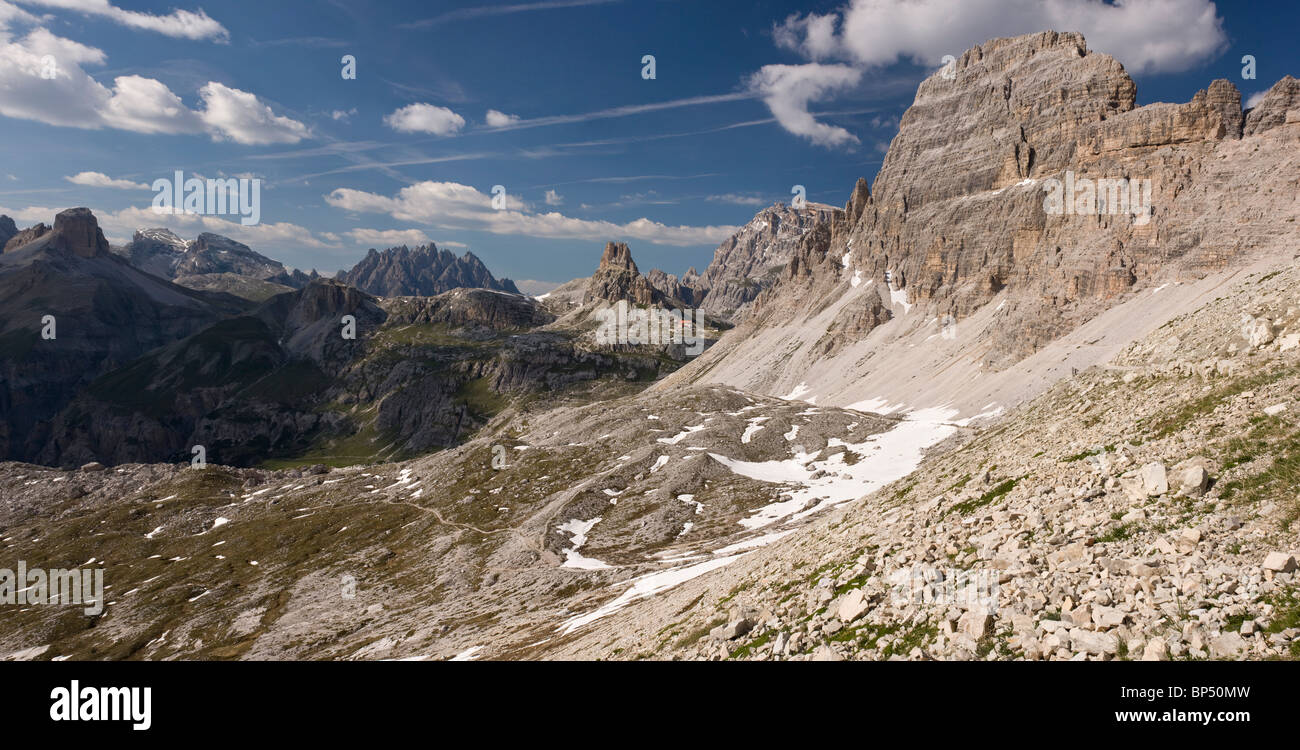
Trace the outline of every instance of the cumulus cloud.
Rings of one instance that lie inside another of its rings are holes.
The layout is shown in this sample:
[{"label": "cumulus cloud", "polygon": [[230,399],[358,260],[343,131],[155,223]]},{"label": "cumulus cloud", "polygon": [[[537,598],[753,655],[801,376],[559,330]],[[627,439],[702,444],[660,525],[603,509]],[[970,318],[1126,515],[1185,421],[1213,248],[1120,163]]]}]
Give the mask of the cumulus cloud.
[{"label": "cumulus cloud", "polygon": [[[159,33],[170,37],[199,40],[206,39],[221,41],[228,39],[229,34],[222,24],[211,18],[201,9],[196,12],[177,9],[166,15],[157,15],[141,12],[124,10],[113,5],[107,0],[14,0],[20,4],[73,11],[92,16],[102,17],[127,27]],[[4,9],[0,7],[0,20],[3,20]]]},{"label": "cumulus cloud", "polygon": [[72,176],[66,176],[64,179],[71,183],[84,186],[128,190],[150,190],[149,184],[133,182],[129,180],[112,178],[102,172],[84,171]]},{"label": "cumulus cloud", "polygon": [[859,143],[858,138],[843,128],[818,121],[808,110],[809,103],[822,100],[839,91],[855,86],[861,78],[863,70],[848,65],[809,63],[800,65],[767,65],[751,76],[749,83],[750,89],[759,94],[779,124],[791,133],[807,138],[815,144],[829,147]]},{"label": "cumulus cloud", "polygon": [[220,136],[239,143],[255,145],[297,143],[310,133],[305,125],[287,117],[275,115],[271,108],[260,101],[254,94],[231,88],[216,82],[209,82],[199,92],[205,103],[203,115],[204,122]]},{"label": "cumulus cloud", "polygon": [[147,134],[208,134],[215,140],[228,140],[248,144],[296,143],[310,134],[306,126],[287,117],[279,116],[253,94],[212,82],[199,89],[204,108],[193,111],[161,81],[134,75],[116,77],[110,88],[89,75],[82,66],[104,65],[107,58],[101,50],[56,35],[43,28],[35,28],[19,39],[11,39],[7,24],[26,22],[20,14],[0,15],[0,115],[64,127],[87,129],[109,128]]},{"label": "cumulus cloud", "polygon": [[545,190],[544,200],[547,205],[552,206],[562,205],[564,201],[563,197],[556,191],[552,189]]},{"label": "cumulus cloud", "polygon": [[352,116],[356,115],[358,110],[355,107],[348,110],[335,110],[331,112],[331,118],[336,121],[348,121]]},{"label": "cumulus cloud", "polygon": [[773,38],[777,46],[797,53],[810,62],[803,65],[768,65],[751,77],[750,88],[760,93],[779,123],[787,130],[822,146],[839,146],[858,143],[858,139],[843,129],[818,122],[808,111],[808,105],[856,84],[862,71],[905,61],[936,69],[946,54],[955,56],[988,39],[1049,30],[1083,32],[1091,49],[1111,54],[1134,72],[1176,72],[1186,70],[1220,53],[1228,44],[1221,19],[1212,0],[1047,0],[848,0],[839,10],[828,13],[793,14],[773,27]]},{"label": "cumulus cloud", "polygon": [[965,50],[988,39],[1047,30],[1083,32],[1090,48],[1110,54],[1134,72],[1180,72],[1221,53],[1228,41],[1213,0],[1129,0],[1112,4],[1091,0],[851,0],[836,13],[792,15],[774,29],[774,38],[778,45],[798,52],[810,60],[838,59],[866,66],[883,66],[905,59],[927,67],[937,67],[944,54],[958,56]]},{"label": "cumulus cloud", "polygon": [[[305,227],[287,222],[264,222],[246,227],[236,220],[210,215],[157,213],[150,207],[130,207],[118,212],[92,209],[103,232],[110,241],[119,244],[129,241],[136,229],[160,227],[168,228],[183,237],[194,237],[203,232],[210,232],[234,239],[260,251],[293,250],[305,247],[317,249],[338,249],[337,237],[327,234],[316,235]],[[34,206],[22,208],[7,208],[0,205],[0,212],[26,222],[52,224],[54,217],[62,208]]]},{"label": "cumulus cloud", "polygon": [[1252,109],[1258,106],[1264,99],[1268,92],[1266,89],[1265,91],[1261,91],[1251,95],[1246,101],[1244,105],[1244,109]]},{"label": "cumulus cloud", "polygon": [[416,103],[401,108],[384,117],[384,123],[391,128],[400,132],[421,132],[444,136],[453,135],[461,130],[465,123],[464,118],[450,109],[425,103]]},{"label": "cumulus cloud", "polygon": [[446,229],[484,231],[496,234],[603,242],[616,239],[641,240],[656,244],[683,246],[717,244],[738,230],[733,226],[668,226],[643,217],[623,225],[607,221],[592,221],[569,217],[557,212],[535,213],[528,211],[521,201],[510,195],[503,210],[492,209],[492,196],[469,186],[457,183],[425,181],[402,188],[394,197],[344,188],[337,189],[324,197],[329,205],[352,212],[385,214],[399,221],[422,223]]},{"label": "cumulus cloud", "polygon": [[489,127],[507,127],[520,121],[520,117],[516,115],[507,114],[494,109],[489,109],[486,115],[486,122]]}]

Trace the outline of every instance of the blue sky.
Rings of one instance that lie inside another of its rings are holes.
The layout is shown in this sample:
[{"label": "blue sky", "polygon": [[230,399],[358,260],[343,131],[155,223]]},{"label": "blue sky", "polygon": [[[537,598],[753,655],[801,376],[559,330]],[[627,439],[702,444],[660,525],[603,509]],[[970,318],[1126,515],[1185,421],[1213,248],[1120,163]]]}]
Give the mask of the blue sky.
[{"label": "blue sky", "polygon": [[[1212,3],[1205,0],[1132,0],[1121,7],[1092,0],[840,0],[836,2],[633,0],[515,0],[505,3],[321,0],[132,2],[128,0],[0,0],[0,209],[26,226],[74,204],[93,207],[111,239],[122,242],[134,227],[168,225],[187,238],[205,230],[226,234],[292,266],[327,271],[349,267],[370,248],[430,240],[459,253],[471,248],[498,276],[559,282],[591,273],[606,239],[628,241],[640,266],[677,272],[706,265],[719,241],[766,204],[789,200],[793,184],[805,185],[810,200],[842,205],[858,176],[873,178],[917,83],[952,55],[990,37],[1050,28],[1083,30],[1092,49],[1114,54],[1138,81],[1139,103],[1185,100],[1216,77],[1227,77],[1248,97],[1300,70],[1295,49],[1300,10],[1291,2]],[[245,228],[229,217],[159,216],[151,212],[151,182],[179,170],[206,177],[245,175],[263,179],[261,224]],[[1255,55],[1258,79],[1242,80],[1240,58]],[[489,206],[493,185],[507,188],[506,211]],[[356,80],[341,77],[343,55],[356,58]],[[39,63],[54,57],[59,75],[41,78]],[[641,77],[646,54],[655,56],[655,79]]]}]

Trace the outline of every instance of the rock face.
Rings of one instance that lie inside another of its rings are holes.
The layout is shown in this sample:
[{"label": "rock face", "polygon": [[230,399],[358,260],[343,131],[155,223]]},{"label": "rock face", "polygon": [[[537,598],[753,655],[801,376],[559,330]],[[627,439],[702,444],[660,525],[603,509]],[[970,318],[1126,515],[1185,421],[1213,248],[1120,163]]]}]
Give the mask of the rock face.
[{"label": "rock face", "polygon": [[19,231],[12,218],[6,215],[0,215],[0,250],[2,250],[11,238],[15,236]]},{"label": "rock face", "polygon": [[278,283],[297,288],[303,287],[313,279],[318,278],[313,271],[310,276],[296,269],[291,273],[279,262],[262,255],[243,244],[225,237],[210,233],[201,233],[178,261],[174,269],[175,278],[228,273]]},{"label": "rock face", "polygon": [[8,239],[4,247],[4,252],[10,252],[18,249],[38,239],[46,234],[50,231],[49,227],[43,223],[39,223],[31,227],[19,231]]},{"label": "rock face", "polygon": [[290,271],[281,263],[254,251],[246,245],[221,235],[202,233],[193,241],[187,241],[165,228],[136,230],[130,243],[116,251],[138,268],[154,275],[193,289],[227,292],[248,299],[259,301],[276,293],[302,288],[319,276],[314,269],[309,275],[297,269]]},{"label": "rock face", "polygon": [[807,204],[804,208],[795,209],[779,203],[761,211],[734,235],[723,242],[715,251],[714,258],[703,274],[694,282],[685,277],[682,283],[699,291],[700,310],[733,322],[743,317],[754,300],[780,277],[793,257],[804,235],[816,226],[828,223],[842,215],[840,209],[820,204]]},{"label": "rock face", "polygon": [[1250,110],[1246,115],[1244,131],[1245,135],[1255,135],[1291,123],[1300,122],[1300,80],[1288,75],[1274,85],[1256,107]]},{"label": "rock face", "polygon": [[519,294],[518,290],[510,279],[497,280],[477,257],[468,252],[460,258],[431,244],[410,249],[405,245],[380,251],[373,249],[348,272],[337,278],[368,293],[380,296],[433,296],[458,288],[484,288]]},{"label": "rock face", "polygon": [[74,208],[63,211],[56,215],[54,227],[48,241],[50,245],[61,248],[83,258],[93,258],[107,256],[109,252],[109,244],[99,228],[96,220],[89,208]]},{"label": "rock face", "polygon": [[122,254],[136,267],[161,278],[174,279],[176,275],[176,270],[191,244],[167,228],[137,229],[132,239],[122,250]]},{"label": "rock face", "polygon": [[[1143,291],[1198,281],[1252,255],[1286,251],[1300,208],[1294,199],[1300,180],[1300,123],[1286,123],[1284,113],[1294,110],[1295,83],[1283,80],[1248,117],[1242,117],[1239,92],[1227,81],[1215,81],[1184,104],[1159,103],[1135,108],[1136,85],[1116,59],[1090,51],[1079,34],[1046,32],[984,43],[959,56],[953,81],[936,74],[922,82],[872,186],[860,179],[840,214],[803,234],[777,284],[761,293],[748,317],[748,334],[725,339],[677,377],[707,373],[707,381],[781,395],[805,379],[819,403],[847,404],[878,397],[894,385],[873,385],[873,358],[938,337],[940,321],[951,321],[956,345],[966,345],[973,371],[998,372],[1022,361],[1062,335]],[[753,368],[754,356],[782,361],[780,368]],[[1061,200],[1052,206],[1053,184],[1093,186],[1056,190]],[[945,355],[937,352],[932,367],[944,367]]]},{"label": "rock face", "polygon": [[588,282],[582,300],[583,304],[595,301],[616,302],[622,299],[639,306],[666,306],[674,304],[674,300],[662,291],[654,287],[640,272],[631,254],[629,247],[624,243],[608,242],[597,270]]}]

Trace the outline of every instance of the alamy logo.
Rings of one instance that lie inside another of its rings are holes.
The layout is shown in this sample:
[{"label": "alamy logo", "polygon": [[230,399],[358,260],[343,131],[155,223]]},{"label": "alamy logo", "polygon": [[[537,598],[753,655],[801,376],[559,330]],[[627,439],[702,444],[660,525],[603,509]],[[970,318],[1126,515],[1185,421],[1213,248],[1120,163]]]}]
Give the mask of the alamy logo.
[{"label": "alamy logo", "polygon": [[83,605],[85,614],[93,616],[102,613],[104,605],[103,594],[103,569],[54,569],[28,568],[25,561],[19,559],[17,569],[0,568],[0,605],[43,605],[50,604]]},{"label": "alamy logo", "polygon": [[1125,178],[1100,178],[1096,180],[1076,177],[1073,171],[1066,171],[1064,182],[1054,178],[1045,180],[1042,186],[1048,193],[1043,203],[1044,210],[1050,215],[1132,215],[1134,225],[1145,226],[1151,219],[1151,205],[1152,183],[1150,179],[1133,180]]},{"label": "alamy logo", "polygon": [[49,716],[54,721],[131,721],[133,730],[143,731],[151,728],[151,688],[99,687],[80,687],[78,680],[72,680],[69,687],[56,687],[49,693],[52,701]]},{"label": "alamy logo", "polygon": [[698,310],[691,311],[631,308],[625,300],[620,300],[615,306],[597,311],[596,315],[601,321],[596,334],[596,342],[600,345],[627,344],[638,345],[653,345],[686,344],[686,353],[691,356],[699,355],[704,349],[703,317]]},{"label": "alamy logo", "polygon": [[260,223],[260,178],[246,178],[201,179],[194,177],[186,179],[182,171],[178,170],[174,174],[174,179],[160,178],[152,182],[152,189],[156,194],[152,206],[154,212],[160,214],[235,215],[241,216],[240,223],[246,227]]}]

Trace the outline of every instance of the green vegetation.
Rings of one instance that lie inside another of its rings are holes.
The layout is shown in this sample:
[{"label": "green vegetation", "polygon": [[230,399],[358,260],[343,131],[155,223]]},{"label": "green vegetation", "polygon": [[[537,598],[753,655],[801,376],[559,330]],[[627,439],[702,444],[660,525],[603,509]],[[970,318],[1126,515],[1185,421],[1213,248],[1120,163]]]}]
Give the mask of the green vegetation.
[{"label": "green vegetation", "polygon": [[475,415],[484,418],[490,418],[506,408],[509,404],[509,400],[492,389],[491,378],[481,377],[466,382],[459,387],[454,397],[454,403],[465,406]]},{"label": "green vegetation", "polygon": [[1229,439],[1224,451],[1224,470],[1259,461],[1269,461],[1262,470],[1224,483],[1220,490],[1221,497],[1228,501],[1251,504],[1267,501],[1274,501],[1284,508],[1282,524],[1285,531],[1300,517],[1300,501],[1294,490],[1300,483],[1300,431],[1289,431],[1289,426],[1275,417],[1256,417],[1251,420],[1252,427],[1247,434]]},{"label": "green vegetation", "polygon": [[954,510],[962,515],[966,515],[980,508],[988,505],[1002,498],[1015,488],[1024,477],[1005,480],[977,498],[952,506],[949,510]]},{"label": "green vegetation", "polygon": [[692,646],[706,636],[716,627],[726,624],[725,618],[718,618],[690,632],[677,642],[677,648],[682,649]]},{"label": "green vegetation", "polygon": [[1172,411],[1145,423],[1145,427],[1154,433],[1155,438],[1163,438],[1177,433],[1191,426],[1194,421],[1211,413],[1228,400],[1244,392],[1265,386],[1297,373],[1298,368],[1291,366],[1239,379],[1213,390],[1209,393],[1184,403]]},{"label": "green vegetation", "polygon": [[1096,538],[1096,543],[1103,543],[1116,542],[1126,540],[1132,537],[1136,530],[1135,524],[1130,523],[1125,523],[1118,526],[1114,527],[1104,534]]},{"label": "green vegetation", "polygon": [[761,647],[771,641],[773,637],[774,631],[770,630],[762,635],[750,641],[731,652],[728,658],[735,660],[742,659],[752,655]]}]

